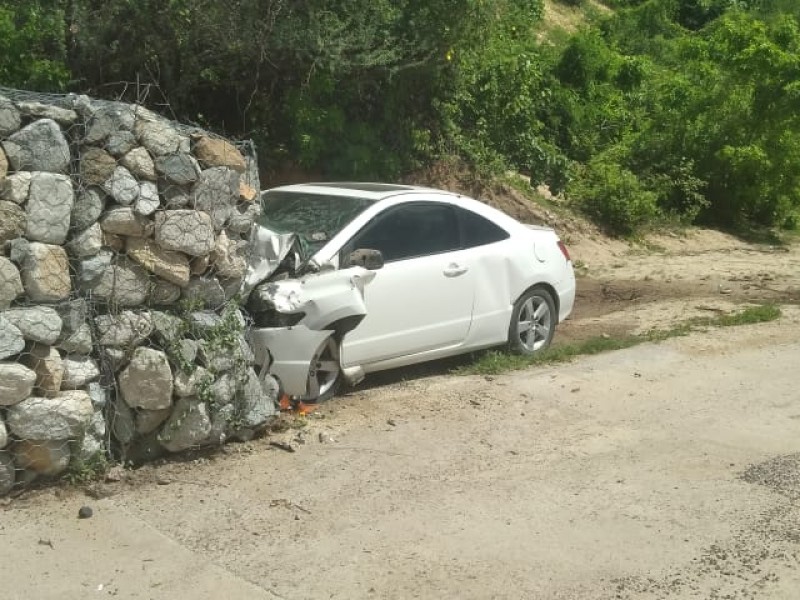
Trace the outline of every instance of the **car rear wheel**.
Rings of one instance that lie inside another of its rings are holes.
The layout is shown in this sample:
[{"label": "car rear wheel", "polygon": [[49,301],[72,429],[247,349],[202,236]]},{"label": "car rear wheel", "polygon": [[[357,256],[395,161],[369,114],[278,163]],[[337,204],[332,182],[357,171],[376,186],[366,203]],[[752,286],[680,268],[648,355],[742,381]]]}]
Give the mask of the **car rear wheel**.
[{"label": "car rear wheel", "polygon": [[342,381],[342,373],[340,363],[340,350],[338,341],[332,336],[325,341],[317,351],[312,359],[309,370],[308,393],[302,400],[306,402],[323,402],[332,398],[338,390]]},{"label": "car rear wheel", "polygon": [[554,301],[550,292],[542,286],[534,286],[525,292],[516,302],[513,309],[508,338],[509,349],[517,354],[532,355],[549,347],[554,334],[557,321],[557,315]]}]

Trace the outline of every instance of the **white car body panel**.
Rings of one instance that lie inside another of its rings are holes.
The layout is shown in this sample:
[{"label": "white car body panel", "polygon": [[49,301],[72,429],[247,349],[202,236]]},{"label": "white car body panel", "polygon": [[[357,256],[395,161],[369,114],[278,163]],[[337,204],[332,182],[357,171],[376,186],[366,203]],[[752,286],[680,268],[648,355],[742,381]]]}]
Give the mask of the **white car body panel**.
[{"label": "white car body panel", "polygon": [[[341,342],[341,368],[350,379],[357,379],[363,373],[398,367],[503,344],[507,341],[514,301],[534,285],[549,287],[556,303],[559,323],[572,313],[576,285],[571,263],[558,246],[559,238],[551,229],[524,225],[492,207],[472,199],[437,190],[396,186],[374,186],[374,191],[351,184],[332,185],[314,184],[275,188],[280,191],[366,198],[375,201],[316,251],[310,262],[331,269],[296,280],[279,281],[267,285],[276,287],[276,307],[285,313],[303,312],[306,316],[295,326],[260,334],[260,347],[272,355],[270,371],[280,379],[286,394],[304,396],[311,357],[333,333],[329,325],[347,316],[367,315]],[[476,213],[506,231],[509,238],[472,247],[388,262],[375,272],[356,267],[338,270],[340,253],[361,230],[384,211],[410,203],[446,203]]]}]

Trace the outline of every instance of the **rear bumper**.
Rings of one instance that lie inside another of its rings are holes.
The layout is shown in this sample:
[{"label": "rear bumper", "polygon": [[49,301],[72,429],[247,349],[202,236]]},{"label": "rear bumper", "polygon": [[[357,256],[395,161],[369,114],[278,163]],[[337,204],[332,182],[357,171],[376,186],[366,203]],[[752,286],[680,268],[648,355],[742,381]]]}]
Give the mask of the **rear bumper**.
[{"label": "rear bumper", "polygon": [[559,322],[563,321],[568,318],[573,311],[576,293],[576,280],[570,268],[570,275],[558,286],[559,304]]}]

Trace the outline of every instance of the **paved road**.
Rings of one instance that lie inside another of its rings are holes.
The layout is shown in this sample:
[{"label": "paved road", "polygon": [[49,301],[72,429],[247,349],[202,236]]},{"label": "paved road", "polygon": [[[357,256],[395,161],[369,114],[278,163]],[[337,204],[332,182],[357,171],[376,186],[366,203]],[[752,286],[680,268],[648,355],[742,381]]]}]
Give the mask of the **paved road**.
[{"label": "paved road", "polygon": [[[226,453],[194,464],[180,463],[140,470],[129,482],[107,485],[110,497],[94,501],[77,492],[43,492],[15,502],[0,512],[1,597],[17,598],[341,598],[499,598],[798,598],[800,577],[800,311],[788,309],[781,322],[720,330],[495,378],[445,376],[392,384],[354,393],[331,404],[304,429],[282,434],[305,441],[294,454],[277,450],[264,441],[229,448]],[[74,517],[84,502],[95,508],[94,518],[80,521]]]}]

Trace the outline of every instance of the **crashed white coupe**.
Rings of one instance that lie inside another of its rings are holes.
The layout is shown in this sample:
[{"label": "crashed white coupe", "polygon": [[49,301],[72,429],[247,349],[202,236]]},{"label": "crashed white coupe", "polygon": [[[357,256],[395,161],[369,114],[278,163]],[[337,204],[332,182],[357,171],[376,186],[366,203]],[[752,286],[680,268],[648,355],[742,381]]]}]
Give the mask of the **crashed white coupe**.
[{"label": "crashed white coupe", "polygon": [[325,183],[279,187],[261,193],[263,213],[252,234],[249,271],[243,288],[254,323],[249,336],[264,375],[273,374],[285,394],[310,401],[331,398],[342,380],[355,384],[367,373],[506,344],[512,351],[531,355],[549,346],[557,324],[572,312],[576,281],[568,251],[552,229],[525,225],[479,201],[450,192],[413,186],[369,183]]}]

